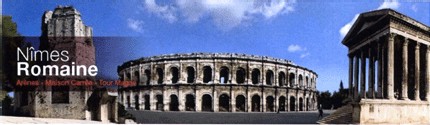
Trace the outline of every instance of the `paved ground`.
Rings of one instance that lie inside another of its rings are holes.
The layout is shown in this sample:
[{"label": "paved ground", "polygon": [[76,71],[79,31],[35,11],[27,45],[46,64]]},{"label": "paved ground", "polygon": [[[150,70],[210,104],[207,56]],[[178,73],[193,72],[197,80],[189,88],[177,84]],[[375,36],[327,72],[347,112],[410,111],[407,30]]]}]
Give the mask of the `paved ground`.
[{"label": "paved ground", "polygon": [[[223,123],[232,124],[315,124],[318,119],[318,114],[316,111],[308,112],[282,112],[278,114],[276,113],[225,113],[203,112],[167,112],[145,111],[139,111],[129,110],[136,118],[137,123],[149,123],[147,124],[156,123],[167,123],[190,124],[219,124]],[[329,114],[334,111],[325,111],[324,116],[330,115]]]},{"label": "paved ground", "polygon": [[97,121],[78,120],[68,119],[63,119],[47,118],[43,118],[25,117],[5,116],[0,116],[0,124],[53,124],[51,123],[58,124],[107,124]]}]

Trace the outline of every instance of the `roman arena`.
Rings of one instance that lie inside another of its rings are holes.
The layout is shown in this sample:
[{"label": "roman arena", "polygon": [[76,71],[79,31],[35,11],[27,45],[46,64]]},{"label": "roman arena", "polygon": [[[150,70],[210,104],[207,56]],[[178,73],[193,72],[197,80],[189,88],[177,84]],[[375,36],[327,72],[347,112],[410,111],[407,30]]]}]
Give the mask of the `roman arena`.
[{"label": "roman arena", "polygon": [[120,80],[127,81],[136,81],[138,86],[128,87],[123,87],[119,89],[119,100],[127,109],[144,110],[176,111],[217,112],[261,112],[308,111],[317,110],[316,82],[317,74],[311,70],[297,65],[290,61],[271,57],[229,53],[190,53],[186,54],[175,54],[146,57],[126,62],[119,66],[117,70]]}]

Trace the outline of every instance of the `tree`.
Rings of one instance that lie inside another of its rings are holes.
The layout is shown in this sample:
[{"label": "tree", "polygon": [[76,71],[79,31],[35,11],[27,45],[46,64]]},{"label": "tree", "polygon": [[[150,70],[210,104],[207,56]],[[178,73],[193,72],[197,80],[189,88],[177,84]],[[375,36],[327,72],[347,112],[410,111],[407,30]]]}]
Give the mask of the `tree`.
[{"label": "tree", "polygon": [[340,87],[339,91],[344,89],[343,83],[341,79],[340,83]]},{"label": "tree", "polygon": [[[2,16],[2,30],[1,35],[3,42],[3,44],[1,52],[2,59],[2,64],[0,68],[1,70],[2,68],[1,75],[0,73],[2,79],[3,78],[1,82],[4,83],[2,89],[8,91],[8,92],[13,90],[15,84],[18,79],[25,79],[29,77],[21,77],[17,76],[17,58],[16,51],[17,53],[17,48],[24,48],[29,47],[32,45],[29,43],[24,41],[24,38],[18,33],[17,28],[17,24],[13,21],[11,16]],[[7,67],[2,66],[4,65]]]}]

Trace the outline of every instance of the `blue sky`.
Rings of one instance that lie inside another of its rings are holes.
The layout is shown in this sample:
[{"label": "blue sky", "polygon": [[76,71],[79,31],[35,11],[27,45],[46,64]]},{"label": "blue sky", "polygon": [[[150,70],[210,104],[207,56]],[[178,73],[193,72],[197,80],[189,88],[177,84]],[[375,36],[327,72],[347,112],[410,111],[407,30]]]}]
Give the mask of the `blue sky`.
[{"label": "blue sky", "polygon": [[40,25],[43,11],[52,10],[58,5],[72,5],[80,11],[85,24],[93,28],[95,37],[116,37],[112,39],[103,38],[95,43],[96,47],[96,58],[100,76],[116,80],[116,67],[126,61],[142,57],[163,54],[197,52],[230,52],[251,54],[288,59],[301,66],[306,67],[318,73],[317,89],[321,91],[329,90],[333,91],[338,89],[340,80],[344,81],[344,86],[347,86],[348,72],[347,48],[341,44],[342,38],[354,21],[355,17],[360,13],[383,8],[392,8],[417,20],[427,25],[430,25],[430,3],[420,2],[416,3],[399,1],[366,0],[358,2],[351,0],[307,0],[287,1],[281,0],[263,1],[241,0],[234,1],[228,0],[193,0],[189,1],[179,0],[164,0],[156,1],[150,0],[128,1],[117,0],[107,1],[96,0],[66,1],[14,0],[2,0],[2,11],[3,15],[11,15],[18,26],[19,32],[25,36],[40,36],[41,32]]}]

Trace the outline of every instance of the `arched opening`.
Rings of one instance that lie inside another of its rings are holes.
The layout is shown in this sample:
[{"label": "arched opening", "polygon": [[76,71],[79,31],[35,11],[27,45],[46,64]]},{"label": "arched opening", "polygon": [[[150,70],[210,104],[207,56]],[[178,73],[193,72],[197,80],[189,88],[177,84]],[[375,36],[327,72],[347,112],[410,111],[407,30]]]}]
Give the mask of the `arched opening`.
[{"label": "arched opening", "polygon": [[172,83],[177,83],[179,79],[179,71],[177,67],[172,67],[170,70],[172,76],[171,79]]},{"label": "arched opening", "polygon": [[299,111],[303,111],[303,106],[304,106],[303,102],[303,98],[299,98]]},{"label": "arched opening", "polygon": [[306,111],[309,111],[309,98],[306,98]]},{"label": "arched opening", "polygon": [[220,83],[227,83],[229,79],[229,69],[227,67],[223,66],[222,68],[221,66],[220,73],[220,79],[219,77]]},{"label": "arched opening", "polygon": [[240,112],[244,112],[245,110],[245,97],[242,95],[238,95],[236,98],[236,111]]},{"label": "arched opening", "polygon": [[309,86],[309,79],[307,75],[305,78],[305,85],[307,89]]},{"label": "arched opening", "polygon": [[145,105],[145,109],[144,107],[145,110],[150,110],[150,96],[149,95],[145,95],[144,98],[145,103],[144,101]]},{"label": "arched opening", "polygon": [[260,76],[260,72],[259,69],[253,69],[252,74],[252,83],[255,84],[259,84],[260,77],[259,79]]},{"label": "arched opening", "polygon": [[273,71],[269,70],[266,72],[266,85],[272,85],[274,80],[272,79],[274,79],[274,75]]},{"label": "arched opening", "polygon": [[150,83],[151,78],[151,74],[150,70],[145,70],[144,72],[146,77],[145,80],[146,85],[149,85]]},{"label": "arched opening", "polygon": [[299,87],[303,87],[304,86],[303,79],[302,75],[299,75]]},{"label": "arched opening", "polygon": [[164,75],[163,70],[161,68],[157,68],[156,70],[157,74],[157,78],[158,78],[157,82],[158,84],[162,84],[163,82],[164,77],[163,79]]},{"label": "arched opening", "polygon": [[178,97],[175,95],[170,95],[170,101],[169,110],[172,111],[179,111],[178,105],[179,107]]},{"label": "arched opening", "polygon": [[274,100],[273,96],[269,96],[267,97],[266,98],[266,112],[274,112],[274,108],[275,108],[274,104]]},{"label": "arched opening", "polygon": [[186,68],[187,72],[187,83],[194,83],[195,77],[195,72],[193,67],[188,67]]},{"label": "arched opening", "polygon": [[156,95],[156,101],[157,99],[156,106],[156,110],[161,110],[162,111],[164,107],[163,100],[163,96],[161,95]]},{"label": "arched opening", "polygon": [[204,71],[203,76],[204,74],[203,78],[203,82],[206,83],[210,83],[208,82],[212,81],[212,68],[209,66],[204,66],[203,69]]},{"label": "arched opening", "polygon": [[252,103],[251,101],[252,106],[251,104],[252,108],[251,111],[254,112],[260,112],[260,96],[258,95],[254,95],[252,98]]},{"label": "arched opening", "polygon": [[278,79],[279,86],[284,86],[285,84],[285,77],[286,77],[284,72],[279,72]]},{"label": "arched opening", "polygon": [[236,82],[239,84],[243,84],[245,81],[245,75],[246,77],[245,69],[244,69],[240,67],[239,67],[236,72]]},{"label": "arched opening", "polygon": [[290,87],[294,87],[295,85],[295,74],[294,73],[290,73],[289,77],[289,81]]},{"label": "arched opening", "polygon": [[130,73],[126,73],[126,80],[131,80],[131,74]]},{"label": "arched opening", "polygon": [[202,111],[213,111],[212,108],[212,97],[210,95],[206,94],[202,96]]},{"label": "arched opening", "polygon": [[134,80],[135,80],[137,85],[139,85],[140,81],[140,73],[137,71],[135,71],[134,74]]},{"label": "arched opening", "polygon": [[131,107],[131,101],[129,100],[131,100],[129,95],[128,97],[127,95],[127,106],[128,108]]},{"label": "arched opening", "polygon": [[229,96],[226,94],[222,94],[221,96],[220,94],[219,101],[219,111],[222,112],[226,112],[230,111],[229,102]]},{"label": "arched opening", "polygon": [[137,95],[134,96],[135,104],[135,109],[138,110],[140,109],[139,100],[139,96]]},{"label": "arched opening", "polygon": [[284,96],[280,96],[282,97],[279,97],[278,102],[279,103],[278,106],[279,109],[277,110],[281,111],[285,111],[285,104],[286,98]]},{"label": "arched opening", "polygon": [[188,94],[186,96],[186,100],[185,104],[186,106],[185,110],[188,111],[195,111],[195,99],[194,95]]},{"label": "arched opening", "polygon": [[290,99],[290,111],[295,111],[296,107],[295,109],[296,105],[295,107],[296,103],[296,98],[293,96],[291,96]]}]

